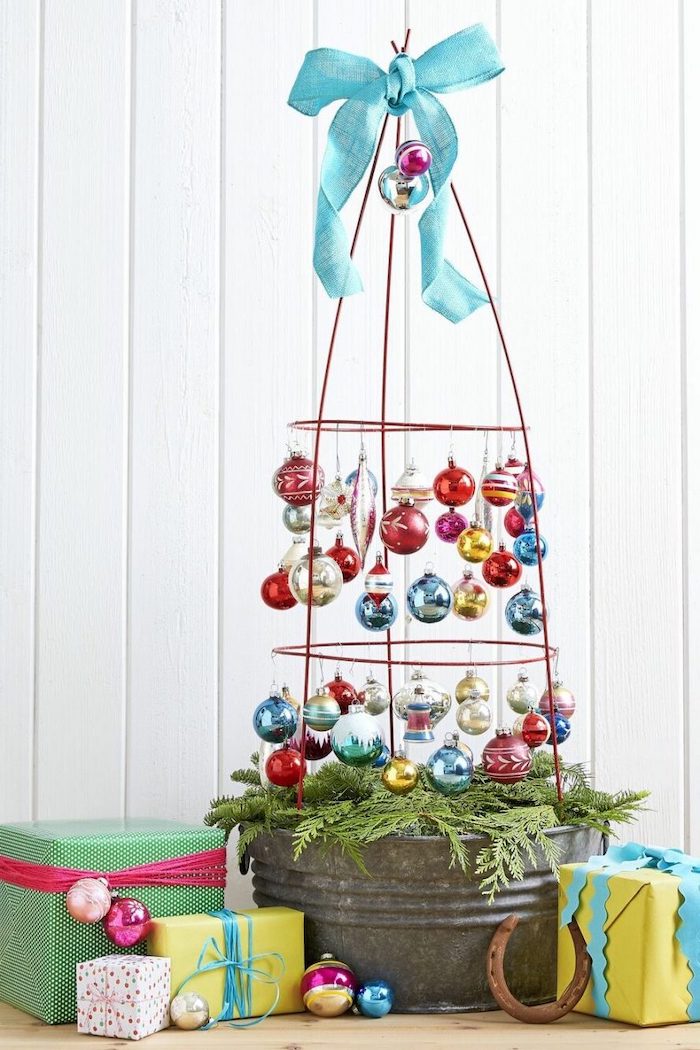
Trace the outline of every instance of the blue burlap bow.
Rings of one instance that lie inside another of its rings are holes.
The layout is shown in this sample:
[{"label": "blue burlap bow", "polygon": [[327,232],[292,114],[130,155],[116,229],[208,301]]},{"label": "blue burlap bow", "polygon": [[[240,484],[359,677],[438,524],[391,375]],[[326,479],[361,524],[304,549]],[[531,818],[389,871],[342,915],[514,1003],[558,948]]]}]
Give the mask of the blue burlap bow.
[{"label": "blue burlap bow", "polygon": [[[203,945],[194,971],[182,981],[175,993],[176,996],[191,980],[202,974],[218,969],[225,969],[225,983],[222,1009],[216,1018],[212,1018],[202,1030],[207,1030],[221,1021],[229,1021],[237,1013],[239,1017],[250,1017],[252,1010],[252,981],[256,980],[274,987],[273,1001],[264,1014],[245,1022],[231,1023],[231,1027],[251,1027],[266,1019],[275,1009],[279,1001],[279,982],[285,970],[284,960],[280,953],[267,953],[253,954],[253,924],[251,916],[239,914],[226,908],[208,913],[222,921],[224,940],[223,949],[213,937],[208,938]],[[244,957],[238,923],[239,916],[247,921],[248,941],[248,955]],[[273,959],[280,963],[280,974],[275,976],[255,964],[264,959]]]},{"label": "blue burlap bow", "polygon": [[422,297],[426,304],[456,324],[489,299],[443,258],[449,178],[458,153],[457,135],[450,116],[433,92],[444,93],[466,89],[496,77],[504,69],[496,45],[483,25],[474,25],[441,41],[415,60],[403,52],[396,55],[386,73],[368,58],[326,47],[307,53],[288,99],[289,105],[305,115],[316,116],[324,106],[340,99],[346,99],[331,122],[320,176],[314,250],[314,268],[332,299],[357,293],[363,289],[359,273],[351,258],[349,241],[339,215],[372,159],[381,118],[386,112],[398,117],[411,109],[420,137],[434,155],[430,173],[434,197],[420,219],[422,274]]},{"label": "blue burlap bow", "polygon": [[610,894],[609,879],[614,875],[624,871],[652,868],[677,876],[680,880],[679,891],[683,900],[678,912],[680,921],[676,934],[679,945],[688,962],[692,975],[688,985],[689,998],[688,1017],[691,1022],[700,1021],[700,859],[687,855],[675,848],[665,849],[631,843],[621,846],[612,846],[604,856],[595,856],[575,869],[561,916],[561,925],[568,924],[578,909],[581,892],[585,886],[588,875],[592,873],[593,886],[591,930],[592,934],[588,947],[592,962],[592,991],[597,1016],[608,1016],[606,964],[605,951],[607,940],[605,928],[607,902]]}]

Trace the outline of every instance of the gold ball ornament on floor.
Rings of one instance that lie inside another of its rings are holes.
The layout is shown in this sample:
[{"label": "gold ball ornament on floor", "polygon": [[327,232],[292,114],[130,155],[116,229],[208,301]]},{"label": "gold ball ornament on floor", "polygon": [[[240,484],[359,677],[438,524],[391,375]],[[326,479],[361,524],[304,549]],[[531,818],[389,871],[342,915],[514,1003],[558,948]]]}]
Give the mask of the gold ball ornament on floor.
[{"label": "gold ball ornament on floor", "polygon": [[407,794],[415,788],[419,779],[419,767],[407,757],[403,751],[398,751],[385,765],[381,777],[382,783],[387,790],[398,795]]},{"label": "gold ball ornament on floor", "polygon": [[175,996],[170,1005],[170,1014],[171,1020],[176,1027],[182,1030],[195,1030],[203,1027],[209,1020],[210,1013],[207,1000],[196,992],[185,992]]}]

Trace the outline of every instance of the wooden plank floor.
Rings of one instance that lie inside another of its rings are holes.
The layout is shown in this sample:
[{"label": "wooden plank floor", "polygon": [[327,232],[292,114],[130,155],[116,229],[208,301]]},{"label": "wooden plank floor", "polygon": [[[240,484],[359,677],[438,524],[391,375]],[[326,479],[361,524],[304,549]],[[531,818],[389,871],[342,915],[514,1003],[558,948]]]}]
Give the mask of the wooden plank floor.
[{"label": "wooden plank floor", "polygon": [[[499,1012],[476,1014],[428,1015],[392,1015],[378,1021],[348,1015],[329,1021],[306,1014],[272,1017],[257,1027],[233,1031],[224,1024],[204,1034],[181,1032],[173,1028],[150,1037],[146,1045],[154,1050],[188,1050],[192,1045],[204,1049],[235,1045],[237,1050],[348,1050],[378,1046],[383,1050],[404,1050],[422,1047],[438,1050],[490,1050],[542,1050],[543,1046],[558,1050],[666,1050],[700,1050],[700,1025],[683,1025],[654,1029],[644,1029],[572,1015],[551,1026],[529,1026],[520,1024]],[[89,1038],[98,1046],[97,1038],[77,1035],[74,1026],[50,1026],[0,1003],[0,1046],[9,1050],[50,1047],[72,1048],[89,1046]],[[132,1046],[136,1044],[114,1039],[104,1041],[105,1047]]]}]

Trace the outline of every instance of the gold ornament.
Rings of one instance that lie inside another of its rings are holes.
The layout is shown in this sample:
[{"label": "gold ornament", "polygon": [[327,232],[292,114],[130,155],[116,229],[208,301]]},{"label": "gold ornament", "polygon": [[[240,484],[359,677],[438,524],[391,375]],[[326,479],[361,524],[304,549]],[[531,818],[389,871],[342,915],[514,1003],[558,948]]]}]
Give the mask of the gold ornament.
[{"label": "gold ornament", "polygon": [[457,539],[457,551],[464,560],[471,563],[480,563],[485,561],[492,552],[493,544],[491,533],[482,525],[472,522],[469,528],[464,530]]},{"label": "gold ornament", "polygon": [[462,578],[453,586],[453,613],[460,618],[468,620],[475,620],[481,618],[487,610],[489,603],[489,595],[485,588],[474,576],[470,570],[465,569]]},{"label": "gold ornament", "polygon": [[[490,696],[490,689],[486,681],[482,678],[478,676],[475,668],[471,668],[467,670],[464,678],[459,681],[455,689],[455,698],[459,704],[469,699],[480,699],[488,703]],[[475,689],[478,690],[478,696],[474,697],[470,697],[470,692]]]},{"label": "gold ornament", "polygon": [[282,698],[294,708],[298,714],[301,710],[302,706],[299,700],[298,700],[291,695],[289,688],[286,684],[283,684],[281,690]]},{"label": "gold ornament", "polygon": [[458,707],[455,716],[458,727],[464,732],[472,736],[482,734],[490,728],[492,719],[490,707],[486,702],[478,698],[463,701]]},{"label": "gold ornament", "polygon": [[386,764],[382,772],[381,779],[385,788],[394,794],[403,795],[414,789],[418,782],[419,776],[419,770],[415,763],[406,757],[404,753],[399,751]]}]

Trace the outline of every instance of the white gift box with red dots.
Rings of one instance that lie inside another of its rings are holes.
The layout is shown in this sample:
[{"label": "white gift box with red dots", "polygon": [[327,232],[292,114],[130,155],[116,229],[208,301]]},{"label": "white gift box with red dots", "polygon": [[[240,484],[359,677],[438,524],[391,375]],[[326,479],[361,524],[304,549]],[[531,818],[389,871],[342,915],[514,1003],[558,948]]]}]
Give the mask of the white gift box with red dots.
[{"label": "white gift box with red dots", "polygon": [[170,962],[168,958],[128,955],[111,955],[77,964],[76,971],[78,1033],[137,1040],[169,1026],[170,976]]}]

